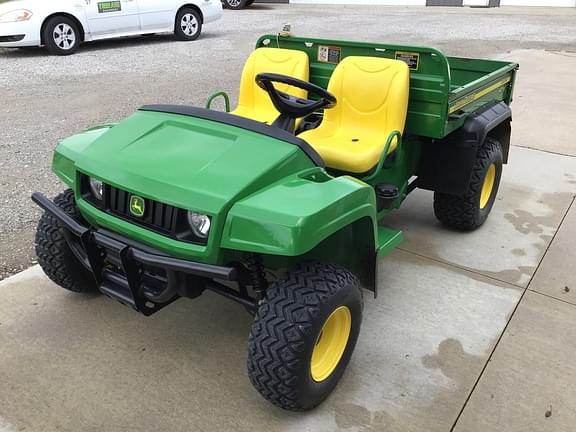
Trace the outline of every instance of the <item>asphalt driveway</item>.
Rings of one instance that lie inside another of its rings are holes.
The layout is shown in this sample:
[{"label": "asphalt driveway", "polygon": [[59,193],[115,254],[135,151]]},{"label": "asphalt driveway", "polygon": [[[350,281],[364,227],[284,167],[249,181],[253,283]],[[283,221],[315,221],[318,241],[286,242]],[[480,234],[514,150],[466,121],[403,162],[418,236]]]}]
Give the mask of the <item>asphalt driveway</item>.
[{"label": "asphalt driveway", "polygon": [[384,223],[404,230],[406,241],[379,265],[379,298],[366,297],[363,329],[356,352],[340,385],[322,407],[305,414],[286,413],[268,404],[251,387],[245,372],[246,344],[251,318],[240,306],[209,293],[194,301],[181,300],[147,319],[102,296],[76,296],[52,285],[36,266],[0,283],[0,431],[209,431],[218,430],[251,431],[514,432],[571,432],[576,421],[576,364],[576,279],[574,275],[576,224],[576,149],[572,141],[576,94],[572,71],[576,68],[575,10],[514,9],[487,10],[362,7],[261,6],[235,14],[226,13],[225,20],[195,44],[176,43],[163,36],[145,42],[132,40],[97,44],[67,59],[45,57],[40,51],[0,53],[0,100],[9,100],[0,119],[1,216],[1,258],[5,274],[31,263],[31,234],[38,215],[26,199],[32,189],[54,194],[62,188],[48,172],[52,146],[60,138],[94,123],[117,120],[142,104],[152,102],[201,104],[214,88],[236,93],[240,67],[259,33],[277,30],[282,22],[290,21],[298,34],[438,45],[450,54],[506,57],[522,64],[514,100],[513,145],[498,200],[485,227],[465,235],[444,229],[433,218],[431,193],[418,190]]}]

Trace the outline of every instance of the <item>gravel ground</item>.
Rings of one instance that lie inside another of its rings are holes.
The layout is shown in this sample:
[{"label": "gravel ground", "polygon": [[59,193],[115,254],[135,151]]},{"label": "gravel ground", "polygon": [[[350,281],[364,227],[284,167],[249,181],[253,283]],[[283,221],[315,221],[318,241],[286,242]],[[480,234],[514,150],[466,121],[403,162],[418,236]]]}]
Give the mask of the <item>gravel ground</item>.
[{"label": "gravel ground", "polygon": [[33,235],[39,212],[28,198],[33,191],[41,191],[53,197],[64,188],[50,172],[51,153],[59,140],[94,124],[119,120],[145,103],[182,103],[201,105],[214,90],[225,90],[234,95],[237,91],[239,76],[244,61],[260,34],[278,31],[283,23],[291,23],[295,34],[313,36],[436,46],[451,55],[482,57],[497,56],[516,49],[542,49],[576,51],[575,9],[545,8],[511,8],[487,9],[360,6],[255,5],[245,11],[225,11],[223,20],[206,26],[202,37],[194,43],[176,42],[168,35],[107,41],[85,45],[78,54],[68,57],[50,57],[42,49],[20,50],[0,50],[0,213],[0,279],[27,267],[34,262]]}]

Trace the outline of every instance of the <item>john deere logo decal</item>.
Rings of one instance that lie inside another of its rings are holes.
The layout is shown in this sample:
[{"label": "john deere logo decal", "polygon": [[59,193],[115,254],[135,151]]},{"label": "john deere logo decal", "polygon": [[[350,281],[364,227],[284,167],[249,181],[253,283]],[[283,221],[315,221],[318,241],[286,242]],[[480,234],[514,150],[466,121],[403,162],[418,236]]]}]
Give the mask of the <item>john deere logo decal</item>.
[{"label": "john deere logo decal", "polygon": [[130,210],[131,214],[137,217],[142,217],[144,216],[145,208],[145,202],[143,198],[135,195],[131,195],[130,200]]}]

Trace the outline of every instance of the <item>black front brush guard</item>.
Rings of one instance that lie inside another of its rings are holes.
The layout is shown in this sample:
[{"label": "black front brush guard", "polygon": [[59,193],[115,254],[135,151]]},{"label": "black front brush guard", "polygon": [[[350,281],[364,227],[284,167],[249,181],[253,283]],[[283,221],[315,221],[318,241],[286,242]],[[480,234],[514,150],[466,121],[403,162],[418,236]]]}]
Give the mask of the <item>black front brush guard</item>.
[{"label": "black front brush guard", "polygon": [[[252,312],[257,308],[257,301],[246,294],[235,290],[217,281],[237,281],[238,275],[237,269],[233,267],[219,266],[169,257],[154,249],[103,229],[94,230],[81,224],[41,193],[33,193],[32,200],[46,211],[50,213],[59,221],[68,245],[79,259],[92,274],[100,290],[105,294],[147,316],[153,314],[185,293],[190,292],[190,297],[195,297],[205,288],[240,303]],[[145,279],[157,279],[160,285],[165,284],[165,288],[156,293],[146,285]],[[166,277],[158,276],[158,273],[166,274]],[[201,285],[196,287],[188,285]]]}]

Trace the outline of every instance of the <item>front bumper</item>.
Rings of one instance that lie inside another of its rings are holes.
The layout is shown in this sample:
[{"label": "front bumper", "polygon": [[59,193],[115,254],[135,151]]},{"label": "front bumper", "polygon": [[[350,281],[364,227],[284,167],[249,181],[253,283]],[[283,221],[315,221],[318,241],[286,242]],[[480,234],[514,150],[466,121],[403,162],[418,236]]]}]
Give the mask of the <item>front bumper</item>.
[{"label": "front bumper", "polygon": [[41,45],[39,25],[37,28],[33,18],[31,21],[7,23],[0,23],[0,47],[10,48],[11,47],[16,47],[39,46]]},{"label": "front bumper", "polygon": [[215,280],[232,281],[237,280],[237,270],[233,267],[219,266],[173,258],[165,255],[161,252],[123,237],[117,234],[103,229],[95,230],[83,225],[74,219],[49,199],[40,193],[33,193],[32,200],[46,211],[50,213],[59,221],[67,242],[78,259],[92,274],[101,292],[146,315],[151,315],[181,296],[197,297],[205,288],[243,304],[250,309],[256,307],[253,299],[215,281]]}]

